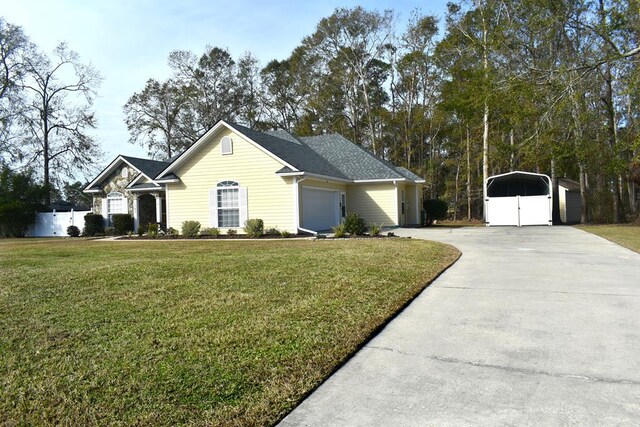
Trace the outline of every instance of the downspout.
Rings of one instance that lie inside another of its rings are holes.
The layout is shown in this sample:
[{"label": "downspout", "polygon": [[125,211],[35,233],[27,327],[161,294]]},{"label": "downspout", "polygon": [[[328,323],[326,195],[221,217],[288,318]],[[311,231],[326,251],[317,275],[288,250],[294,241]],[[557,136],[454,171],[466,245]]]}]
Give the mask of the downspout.
[{"label": "downspout", "polygon": [[311,234],[315,236],[318,234],[312,230],[305,229],[300,226],[300,216],[299,193],[299,183],[304,181],[307,178],[303,176],[303,177],[299,179],[295,176],[293,177],[294,197],[294,213],[296,230]]}]

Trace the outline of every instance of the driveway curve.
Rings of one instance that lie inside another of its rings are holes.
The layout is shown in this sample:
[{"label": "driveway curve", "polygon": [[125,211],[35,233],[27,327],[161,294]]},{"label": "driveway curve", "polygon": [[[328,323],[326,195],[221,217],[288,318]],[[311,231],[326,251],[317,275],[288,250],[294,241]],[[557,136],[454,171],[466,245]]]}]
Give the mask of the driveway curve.
[{"label": "driveway curve", "polygon": [[397,229],[395,234],[450,243],[463,251],[461,259],[434,282],[382,331],[282,421],[281,426],[310,426],[541,425],[640,425],[640,255],[596,236],[570,227],[541,227],[499,228],[469,227],[446,229]]}]

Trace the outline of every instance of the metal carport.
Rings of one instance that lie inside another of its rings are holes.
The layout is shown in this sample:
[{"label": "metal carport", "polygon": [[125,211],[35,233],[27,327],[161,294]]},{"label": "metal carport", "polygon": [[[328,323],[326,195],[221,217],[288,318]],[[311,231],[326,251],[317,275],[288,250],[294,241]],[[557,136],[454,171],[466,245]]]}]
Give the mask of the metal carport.
[{"label": "metal carport", "polygon": [[552,187],[550,178],[543,174],[519,171],[492,176],[487,179],[486,218],[486,226],[500,226],[509,225],[513,226],[534,225],[552,225]]}]

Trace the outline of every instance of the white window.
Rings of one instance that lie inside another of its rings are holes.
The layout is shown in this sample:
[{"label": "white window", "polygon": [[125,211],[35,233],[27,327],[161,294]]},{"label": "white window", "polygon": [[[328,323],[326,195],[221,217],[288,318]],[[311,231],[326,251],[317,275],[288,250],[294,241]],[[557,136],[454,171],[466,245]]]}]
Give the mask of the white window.
[{"label": "white window", "polygon": [[114,214],[127,213],[127,203],[126,199],[122,193],[118,192],[112,192],[107,195],[107,214],[110,215]]},{"label": "white window", "polygon": [[129,174],[129,171],[127,167],[123,167],[121,174],[122,178],[128,178]]},{"label": "white window", "polygon": [[240,187],[238,182],[229,180],[220,182],[209,192],[210,210],[210,221],[212,227],[232,228],[243,227],[248,215],[247,208],[247,187]]},{"label": "white window", "polygon": [[226,155],[232,154],[233,152],[233,143],[232,139],[228,136],[226,136],[221,139],[221,154]]},{"label": "white window", "polygon": [[237,182],[233,181],[222,181],[217,186],[217,202],[218,224],[219,227],[240,227],[240,221],[239,187]]}]

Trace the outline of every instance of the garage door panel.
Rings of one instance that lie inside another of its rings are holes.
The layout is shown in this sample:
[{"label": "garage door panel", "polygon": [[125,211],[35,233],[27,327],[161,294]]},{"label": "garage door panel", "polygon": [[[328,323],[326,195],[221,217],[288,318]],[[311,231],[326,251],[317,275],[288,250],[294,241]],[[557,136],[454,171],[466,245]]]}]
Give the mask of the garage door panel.
[{"label": "garage door panel", "polygon": [[336,225],[338,221],[338,191],[331,191],[308,188],[303,188],[303,228],[316,231],[323,230],[327,230]]}]

